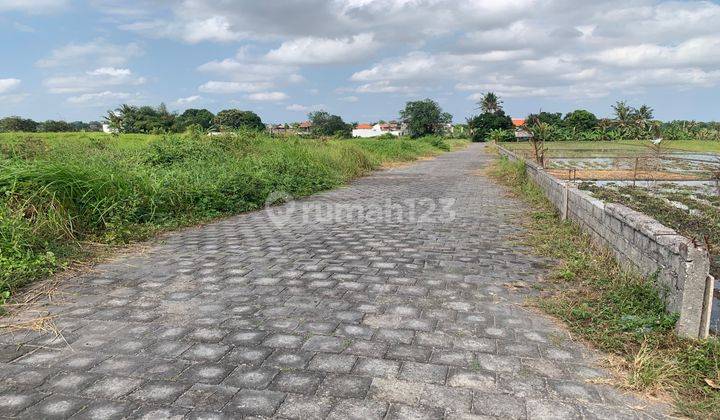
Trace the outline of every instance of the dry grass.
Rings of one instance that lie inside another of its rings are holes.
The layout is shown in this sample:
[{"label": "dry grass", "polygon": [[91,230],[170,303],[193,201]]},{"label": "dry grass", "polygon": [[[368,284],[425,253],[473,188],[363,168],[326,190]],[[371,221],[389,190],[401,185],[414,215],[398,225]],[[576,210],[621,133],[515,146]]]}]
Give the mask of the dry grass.
[{"label": "dry grass", "polygon": [[600,170],[578,169],[547,169],[546,171],[557,178],[565,180],[612,180],[625,181],[634,179],[639,181],[648,180],[652,181],[673,180],[698,180],[708,178],[689,173],[678,173],[662,171],[639,171],[635,172],[631,170]]}]

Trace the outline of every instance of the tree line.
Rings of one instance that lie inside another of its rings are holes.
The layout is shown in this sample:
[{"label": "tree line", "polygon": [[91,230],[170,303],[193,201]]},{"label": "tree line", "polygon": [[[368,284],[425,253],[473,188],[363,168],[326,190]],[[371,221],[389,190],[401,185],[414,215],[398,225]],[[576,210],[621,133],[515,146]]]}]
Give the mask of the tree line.
[{"label": "tree line", "polygon": [[[670,140],[720,140],[720,122],[673,121],[665,122],[654,119],[654,110],[649,106],[644,104],[636,108],[623,101],[617,101],[611,108],[611,118],[600,118],[588,110],[577,109],[567,113],[541,111],[527,115],[521,129],[532,135],[540,132],[546,141],[581,141],[644,140],[660,137]],[[512,141],[516,139],[516,130],[510,117],[505,114],[500,98],[494,92],[487,92],[477,104],[482,113],[467,119],[473,141]]]},{"label": "tree line", "polygon": [[0,132],[76,132],[85,131],[96,132],[102,130],[102,123],[98,121],[85,122],[79,121],[68,122],[60,120],[48,120],[40,122],[16,116],[11,116],[0,119]]}]

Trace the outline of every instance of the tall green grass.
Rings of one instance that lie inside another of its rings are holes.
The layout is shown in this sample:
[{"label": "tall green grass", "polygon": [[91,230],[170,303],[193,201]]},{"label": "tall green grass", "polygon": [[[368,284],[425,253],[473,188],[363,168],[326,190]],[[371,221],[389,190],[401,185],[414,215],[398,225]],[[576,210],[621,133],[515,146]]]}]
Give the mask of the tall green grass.
[{"label": "tall green grass", "polygon": [[78,134],[0,134],[0,292],[13,291],[32,280],[49,274],[62,265],[82,256],[88,242],[114,244],[143,239],[157,231],[195,223],[217,217],[261,208],[270,193],[279,190],[297,197],[332,188],[369,171],[388,161],[407,161],[449,150],[449,145],[440,138],[325,141],[301,138],[276,139],[253,132],[211,137],[196,134],[161,136]]}]

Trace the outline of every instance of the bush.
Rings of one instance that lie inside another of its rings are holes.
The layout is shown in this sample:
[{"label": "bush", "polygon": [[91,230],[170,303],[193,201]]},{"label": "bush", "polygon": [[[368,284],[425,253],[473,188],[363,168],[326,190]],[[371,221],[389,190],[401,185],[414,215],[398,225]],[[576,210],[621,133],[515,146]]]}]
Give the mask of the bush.
[{"label": "bush", "polygon": [[487,140],[491,130],[497,129],[502,130],[508,130],[514,127],[511,118],[505,114],[503,110],[499,110],[492,113],[483,113],[473,117],[468,120],[468,126],[471,131],[472,142],[482,142]]}]

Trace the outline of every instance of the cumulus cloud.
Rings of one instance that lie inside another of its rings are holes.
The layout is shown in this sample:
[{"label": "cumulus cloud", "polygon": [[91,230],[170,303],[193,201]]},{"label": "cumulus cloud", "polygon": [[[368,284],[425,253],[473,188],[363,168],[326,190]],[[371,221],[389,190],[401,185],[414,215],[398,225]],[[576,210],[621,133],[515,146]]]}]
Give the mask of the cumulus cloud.
[{"label": "cumulus cloud", "polygon": [[31,1],[23,0],[0,0],[0,12],[23,12],[31,14],[41,14],[54,12],[66,8],[68,4],[67,0],[35,0]]},{"label": "cumulus cloud", "polygon": [[277,92],[260,92],[247,95],[246,99],[253,101],[266,102],[280,102],[285,100],[290,97],[285,93],[275,91]]},{"label": "cumulus cloud", "polygon": [[194,19],[182,22],[175,23],[162,20],[141,21],[120,25],[121,29],[136,32],[153,37],[174,38],[193,44],[205,41],[224,42],[236,41],[243,38],[242,33],[236,32],[233,28],[231,23],[223,16],[210,16],[203,19]]},{"label": "cumulus cloud", "polygon": [[190,96],[176,99],[173,103],[179,106],[186,105],[188,105],[199,101],[203,98],[199,95],[192,95]]},{"label": "cumulus cloud", "polygon": [[307,105],[293,104],[286,107],[286,110],[300,112],[308,112],[320,110],[325,108],[325,105],[321,104],[311,105]]},{"label": "cumulus cloud", "polygon": [[279,47],[267,53],[266,57],[268,61],[290,64],[327,64],[348,63],[366,59],[376,51],[379,46],[372,34],[364,33],[347,38],[333,39],[310,37],[303,37],[284,42]]},{"label": "cumulus cloud", "polygon": [[143,55],[143,50],[137,43],[119,44],[114,44],[102,39],[96,39],[92,41],[84,43],[70,43],[56,49],[52,50],[48,57],[39,60],[35,63],[39,67],[80,66],[89,64],[101,66],[117,66],[125,64],[131,59]]},{"label": "cumulus cloud", "polygon": [[103,67],[88,71],[82,74],[65,76],[56,76],[45,79],[44,84],[48,89],[48,93],[72,93],[95,92],[103,88],[118,86],[133,86],[145,84],[146,78],[134,75],[131,70],[123,68]]},{"label": "cumulus cloud", "polygon": [[110,104],[114,104],[120,101],[127,101],[132,98],[136,98],[139,94],[134,94],[122,92],[102,91],[103,92],[92,93],[88,93],[80,95],[68,97],[66,102],[77,105],[90,105],[97,106]]},{"label": "cumulus cloud", "polygon": [[12,78],[7,78],[3,79],[0,79],[0,93],[6,93],[11,91],[15,89],[21,84],[21,80],[20,79]]},{"label": "cumulus cloud", "polygon": [[229,94],[244,92],[256,92],[265,90],[273,87],[273,84],[268,82],[244,82],[222,81],[209,81],[199,86],[198,91],[206,93]]}]

